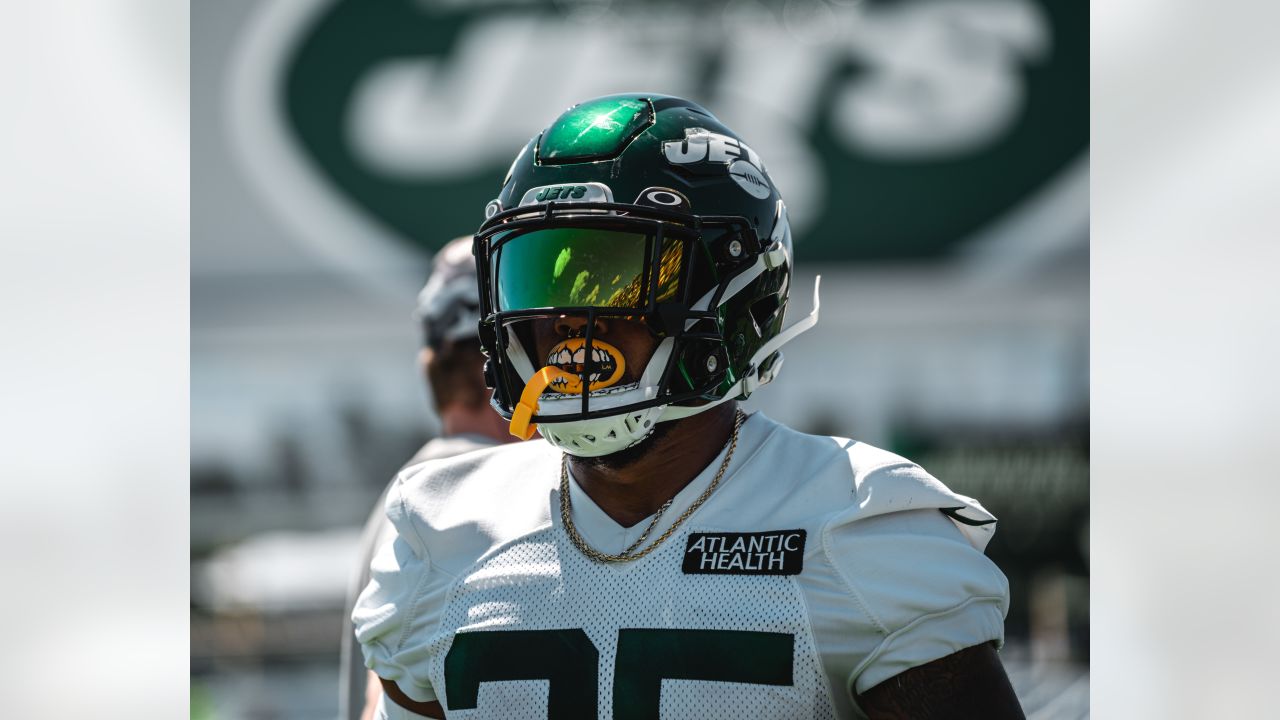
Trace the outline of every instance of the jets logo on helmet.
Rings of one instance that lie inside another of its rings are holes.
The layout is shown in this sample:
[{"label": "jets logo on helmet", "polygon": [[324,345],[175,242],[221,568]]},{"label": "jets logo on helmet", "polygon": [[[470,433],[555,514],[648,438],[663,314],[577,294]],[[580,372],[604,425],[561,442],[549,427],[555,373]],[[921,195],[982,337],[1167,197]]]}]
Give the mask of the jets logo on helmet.
[{"label": "jets logo on helmet", "polygon": [[764,172],[764,166],[757,153],[744,143],[723,134],[711,132],[699,127],[687,129],[684,140],[663,143],[663,152],[668,161],[674,164],[694,167],[703,166],[727,166],[728,175],[745,191],[757,199],[767,199],[772,191],[772,187]]},{"label": "jets logo on helmet", "polygon": [[[487,369],[495,408],[512,422],[512,432],[527,437],[538,427],[549,442],[578,457],[615,453],[644,439],[658,423],[682,418],[747,395],[777,375],[781,346],[817,321],[817,287],[812,314],[783,329],[792,269],[792,246],[785,205],[758,154],[704,108],[680,98],[645,93],[601,97],[570,108],[521,149],[492,207],[505,208],[488,217],[474,238],[481,293],[481,340],[490,359]],[[640,321],[656,341],[656,348],[642,367],[593,335],[597,319]],[[564,317],[584,318],[583,331],[570,336],[540,358],[529,328],[533,322]]]},{"label": "jets logo on helmet", "polygon": [[759,156],[744,143],[726,135],[708,131],[702,127],[686,128],[685,139],[663,143],[663,153],[671,163],[683,165],[705,162],[726,165],[744,158],[763,172],[764,166]]}]

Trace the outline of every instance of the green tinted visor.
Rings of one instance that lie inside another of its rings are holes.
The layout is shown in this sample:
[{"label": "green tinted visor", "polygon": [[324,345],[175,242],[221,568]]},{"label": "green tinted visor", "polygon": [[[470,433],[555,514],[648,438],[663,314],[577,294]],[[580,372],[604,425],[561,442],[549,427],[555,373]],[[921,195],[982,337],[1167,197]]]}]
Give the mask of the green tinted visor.
[{"label": "green tinted visor", "polygon": [[494,239],[495,250],[491,255],[490,275],[498,312],[547,308],[586,307],[641,309],[653,302],[669,301],[677,297],[684,260],[684,241],[674,237],[662,237],[660,249],[652,234],[605,229],[558,227],[498,234]]}]

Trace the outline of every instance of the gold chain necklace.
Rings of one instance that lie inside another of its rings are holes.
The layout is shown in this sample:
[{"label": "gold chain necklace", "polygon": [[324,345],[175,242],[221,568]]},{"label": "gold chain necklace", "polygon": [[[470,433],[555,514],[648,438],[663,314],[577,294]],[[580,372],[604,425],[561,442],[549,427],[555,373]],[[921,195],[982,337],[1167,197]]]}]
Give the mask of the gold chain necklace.
[{"label": "gold chain necklace", "polygon": [[739,430],[746,416],[739,409],[735,414],[734,426],[725,457],[710,484],[691,506],[658,538],[642,550],[635,551],[648,537],[664,513],[672,503],[674,496],[661,506],[643,533],[627,548],[617,555],[604,553],[592,548],[578,532],[572,520],[567,455],[562,455],[562,469],[560,487],[560,507],[562,522],[572,543],[585,555],[594,561],[608,563],[628,562],[644,557],[669,538],[710,496],[718,486],[732,459],[739,435]]}]

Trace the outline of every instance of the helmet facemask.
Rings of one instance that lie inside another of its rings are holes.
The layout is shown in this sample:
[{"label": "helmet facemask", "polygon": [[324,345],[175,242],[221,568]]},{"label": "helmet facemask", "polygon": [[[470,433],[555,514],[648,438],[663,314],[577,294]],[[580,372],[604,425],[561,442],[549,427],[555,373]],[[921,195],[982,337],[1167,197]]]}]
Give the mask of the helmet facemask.
[{"label": "helmet facemask", "polygon": [[[669,406],[695,407],[716,399],[738,379],[726,346],[720,309],[726,291],[735,292],[733,280],[756,266],[763,250],[753,230],[742,218],[708,218],[641,206],[606,203],[553,203],[535,209],[520,208],[493,216],[476,236],[477,264],[481,274],[482,338],[490,358],[490,378],[495,388],[493,404],[504,417],[541,426],[544,437],[572,454],[588,457],[612,453],[641,441],[662,419],[670,419]],[[642,368],[595,335],[597,319],[643,322],[657,346]],[[581,336],[561,338],[549,357],[536,357],[530,323],[564,316],[585,319]],[[520,399],[543,367],[554,368],[527,411],[521,420]]]}]

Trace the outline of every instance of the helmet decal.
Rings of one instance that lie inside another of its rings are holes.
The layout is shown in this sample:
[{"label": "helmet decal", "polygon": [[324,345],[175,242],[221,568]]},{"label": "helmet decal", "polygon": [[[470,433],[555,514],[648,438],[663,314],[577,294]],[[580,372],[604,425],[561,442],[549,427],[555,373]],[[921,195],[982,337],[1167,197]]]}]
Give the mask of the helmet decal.
[{"label": "helmet decal", "polygon": [[711,163],[726,165],[743,158],[763,171],[764,166],[758,154],[743,142],[734,138],[698,127],[685,129],[685,139],[663,142],[663,153],[670,163],[680,165]]},{"label": "helmet decal", "polygon": [[692,212],[691,204],[685,195],[671,188],[654,186],[644,189],[635,200],[634,204],[679,210],[686,212]]},{"label": "helmet decal", "polygon": [[577,184],[568,184],[546,185],[531,188],[525,192],[518,206],[524,206],[555,201],[566,202],[613,202],[613,194],[608,186],[599,182],[588,182]]},{"label": "helmet decal", "polygon": [[773,188],[764,173],[764,167],[758,154],[745,144],[734,138],[700,128],[687,128],[684,140],[663,142],[663,152],[668,162],[702,173],[717,172],[719,166],[726,166],[730,176],[739,187],[755,198],[766,199],[772,194]]},{"label": "helmet decal", "polygon": [[772,191],[769,183],[763,173],[747,160],[737,160],[730,165],[728,169],[729,175],[741,188],[754,197],[761,199],[765,199],[769,197]]}]

